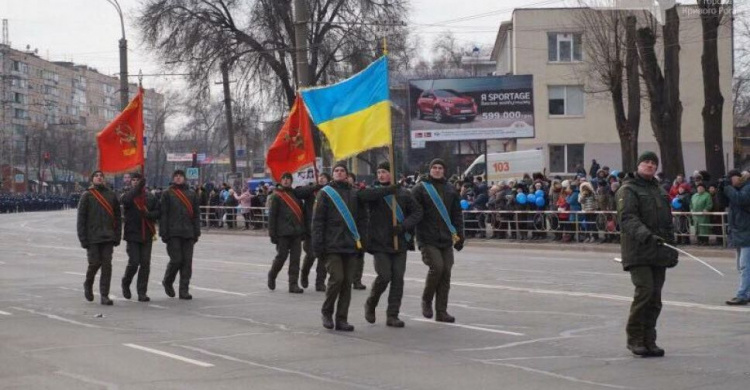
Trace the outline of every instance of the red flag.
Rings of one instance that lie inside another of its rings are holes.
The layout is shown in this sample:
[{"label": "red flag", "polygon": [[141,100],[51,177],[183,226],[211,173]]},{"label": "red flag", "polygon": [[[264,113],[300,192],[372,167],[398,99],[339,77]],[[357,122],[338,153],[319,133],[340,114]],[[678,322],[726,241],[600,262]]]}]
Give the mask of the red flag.
[{"label": "red flag", "polygon": [[288,172],[292,173],[309,164],[314,164],[315,158],[315,154],[310,123],[304,104],[300,96],[297,95],[295,102],[290,112],[288,119],[282,127],[275,140],[269,149],[266,159],[266,164],[271,172],[272,178],[278,182],[284,172]]},{"label": "red flag", "polygon": [[144,134],[143,109],[143,89],[139,88],[138,93],[125,109],[96,136],[99,152],[99,170],[108,173],[117,173],[129,171],[144,164],[143,138]]}]

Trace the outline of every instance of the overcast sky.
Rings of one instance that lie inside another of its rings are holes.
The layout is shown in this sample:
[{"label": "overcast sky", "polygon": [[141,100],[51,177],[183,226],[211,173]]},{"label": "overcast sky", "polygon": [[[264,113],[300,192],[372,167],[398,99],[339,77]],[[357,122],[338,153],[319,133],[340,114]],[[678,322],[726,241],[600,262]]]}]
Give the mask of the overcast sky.
[{"label": "overcast sky", "polygon": [[[119,73],[118,41],[121,35],[120,22],[114,7],[105,0],[0,0],[0,19],[9,19],[9,33],[12,46],[17,49],[24,49],[28,44],[32,49],[38,49],[41,57],[53,60],[66,60],[91,66],[106,74]],[[468,46],[476,43],[493,44],[500,22],[509,19],[513,7],[560,6],[572,0],[412,0],[411,20],[413,31],[423,39],[424,47],[429,47],[431,42],[438,33],[450,28],[459,40]],[[133,22],[133,18],[141,0],[119,0],[126,15],[126,34],[129,46],[129,73],[135,76],[140,68],[144,74],[160,73],[160,66],[142,46]],[[144,86],[160,88],[174,82],[174,78],[150,77],[144,80]],[[463,17],[471,17],[466,20],[455,20]]]}]

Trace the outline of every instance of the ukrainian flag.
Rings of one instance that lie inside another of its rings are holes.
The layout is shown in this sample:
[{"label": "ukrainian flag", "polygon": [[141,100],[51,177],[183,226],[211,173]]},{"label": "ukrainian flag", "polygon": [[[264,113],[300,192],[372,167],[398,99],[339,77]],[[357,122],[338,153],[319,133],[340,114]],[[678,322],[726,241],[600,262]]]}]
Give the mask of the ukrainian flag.
[{"label": "ukrainian flag", "polygon": [[328,86],[303,90],[301,94],[313,122],[326,136],[336,160],[341,160],[373,148],[391,145],[392,141],[391,130],[391,118],[388,83],[387,57],[383,56],[359,73],[341,82]]}]

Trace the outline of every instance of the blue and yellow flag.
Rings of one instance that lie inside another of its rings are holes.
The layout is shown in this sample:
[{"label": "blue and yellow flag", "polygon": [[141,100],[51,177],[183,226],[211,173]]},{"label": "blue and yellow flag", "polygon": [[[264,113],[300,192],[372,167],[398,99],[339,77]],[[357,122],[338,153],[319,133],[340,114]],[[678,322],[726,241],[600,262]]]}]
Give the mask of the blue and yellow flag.
[{"label": "blue and yellow flag", "polygon": [[370,149],[390,145],[392,141],[391,130],[391,116],[389,96],[387,57],[383,56],[359,73],[341,82],[328,86],[303,90],[301,94],[313,122],[326,136],[336,160],[341,160]]}]

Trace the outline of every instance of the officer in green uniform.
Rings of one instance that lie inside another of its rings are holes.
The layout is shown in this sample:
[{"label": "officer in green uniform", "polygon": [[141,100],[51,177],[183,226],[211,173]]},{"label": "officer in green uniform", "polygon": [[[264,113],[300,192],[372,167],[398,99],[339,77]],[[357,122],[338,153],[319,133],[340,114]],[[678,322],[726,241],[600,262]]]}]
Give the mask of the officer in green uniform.
[{"label": "officer in green uniform", "polygon": [[[422,209],[407,190],[399,189],[395,198],[397,205],[397,225],[393,225],[393,211],[392,207],[393,195],[383,196],[371,196],[367,191],[363,196],[368,209],[369,220],[368,236],[366,244],[367,251],[373,255],[375,269],[377,276],[372,285],[371,292],[365,304],[365,318],[369,323],[373,323],[377,320],[375,311],[381,296],[390,284],[386,314],[386,325],[399,328],[404,326],[404,322],[398,318],[403,292],[407,253],[407,249],[413,245],[412,239],[414,229],[422,217]],[[376,187],[388,187],[391,182],[390,163],[383,162],[378,165]],[[397,247],[394,247],[394,237],[397,238]]]},{"label": "officer in green uniform", "polygon": [[100,300],[102,305],[112,305],[113,303],[109,296],[112,266],[113,247],[120,245],[122,232],[120,205],[117,195],[106,186],[103,171],[95,171],[91,176],[92,186],[82,195],[78,205],[77,222],[77,232],[80,243],[87,253],[88,265],[84,285],[84,295],[87,301],[94,301],[93,286],[96,274],[101,268],[100,283]]},{"label": "officer in green uniform", "polygon": [[301,245],[305,230],[305,218],[301,203],[295,195],[293,188],[291,187],[293,178],[291,173],[286,172],[281,175],[281,183],[270,197],[269,204],[269,234],[272,244],[276,244],[277,254],[273,261],[271,269],[268,274],[268,288],[274,290],[276,286],[276,277],[283,267],[288,256],[289,258],[288,278],[289,292],[297,294],[304,292],[298,285],[298,280],[300,267]]},{"label": "officer in green uniform", "polygon": [[[463,219],[458,194],[451,184],[445,179],[445,162],[440,159],[434,159],[430,164],[430,173],[411,190],[415,200],[423,208],[423,218],[417,226],[417,239],[423,263],[429,267],[422,298],[422,315],[427,318],[432,318],[435,313],[435,321],[453,323],[456,319],[447,312],[452,267],[454,263],[454,249],[460,251],[463,247],[464,242]],[[431,307],[435,298],[435,310]]]},{"label": "officer in green uniform", "polygon": [[[348,170],[345,163],[340,162],[333,166],[333,181],[319,192],[316,198],[312,229],[312,247],[317,258],[324,259],[329,276],[325,300],[321,309],[323,326],[327,329],[335,329],[341,331],[353,331],[355,327],[348,323],[348,312],[350,303],[352,284],[358,255],[364,250],[359,232],[364,232],[366,221],[366,210],[363,203],[361,192],[356,190],[347,180]],[[395,187],[365,190],[373,196],[383,196],[395,191]]]},{"label": "officer in green uniform", "polygon": [[676,266],[678,261],[678,253],[662,244],[666,243],[674,244],[674,231],[671,209],[668,196],[655,177],[659,162],[658,158],[654,152],[646,151],[638,157],[637,172],[627,174],[621,187],[616,194],[618,215],[622,232],[621,243],[622,264],[625,271],[630,272],[635,291],[626,330],[627,336],[627,348],[635,355],[646,357],[664,357],[665,351],[656,345],[656,323],[662,308],[661,293],[665,281],[666,269]]},{"label": "officer in green uniform", "polygon": [[192,267],[194,247],[201,234],[200,227],[200,210],[198,195],[188,188],[184,171],[176,170],[173,174],[173,182],[169,189],[163,192],[160,207],[161,211],[159,227],[159,233],[163,242],[167,243],[167,250],[170,260],[167,266],[162,283],[166,293],[170,298],[175,296],[173,285],[178,272],[180,276],[179,289],[179,299],[188,300],[193,298],[189,291],[189,285],[192,274]]}]

